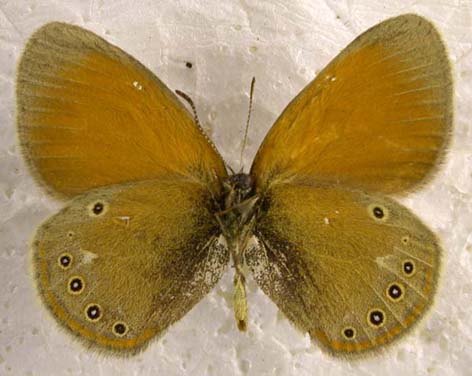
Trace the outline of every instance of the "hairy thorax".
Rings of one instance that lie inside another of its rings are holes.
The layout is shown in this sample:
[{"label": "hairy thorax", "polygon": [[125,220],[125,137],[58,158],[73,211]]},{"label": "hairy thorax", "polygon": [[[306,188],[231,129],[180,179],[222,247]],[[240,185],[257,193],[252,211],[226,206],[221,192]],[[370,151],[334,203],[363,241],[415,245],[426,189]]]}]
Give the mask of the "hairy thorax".
[{"label": "hairy thorax", "polygon": [[229,244],[238,240],[236,238],[241,238],[244,234],[252,229],[252,224],[254,221],[254,216],[258,199],[255,193],[253,178],[249,174],[241,173],[231,175],[228,179],[223,182],[223,196],[221,200],[221,205],[222,209],[217,215],[223,234]]}]

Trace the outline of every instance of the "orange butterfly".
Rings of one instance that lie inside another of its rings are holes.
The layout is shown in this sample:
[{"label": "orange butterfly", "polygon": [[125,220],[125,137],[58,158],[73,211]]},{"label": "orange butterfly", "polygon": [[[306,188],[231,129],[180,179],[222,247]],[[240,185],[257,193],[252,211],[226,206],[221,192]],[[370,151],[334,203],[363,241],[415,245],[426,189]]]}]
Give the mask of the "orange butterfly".
[{"label": "orange butterfly", "polygon": [[89,31],[64,23],[50,23],[38,30],[29,40],[19,66],[17,91],[19,136],[24,156],[36,179],[55,197],[72,201],[38,228],[32,247],[35,278],[41,298],[60,324],[89,345],[116,353],[135,353],[184,315],[217,283],[231,258],[234,266],[234,307],[238,327],[245,331],[248,319],[243,265],[247,263],[257,283],[294,325],[334,355],[348,356],[377,349],[406,333],[430,307],[436,289],[441,250],[434,234],[410,211],[386,195],[407,193],[429,179],[442,159],[452,124],[452,89],[450,68],[443,43],[430,22],[415,15],[405,15],[387,20],[363,33],[335,58],[286,108],[266,137],[248,174],[228,174],[220,154],[173,93],[139,62]]}]

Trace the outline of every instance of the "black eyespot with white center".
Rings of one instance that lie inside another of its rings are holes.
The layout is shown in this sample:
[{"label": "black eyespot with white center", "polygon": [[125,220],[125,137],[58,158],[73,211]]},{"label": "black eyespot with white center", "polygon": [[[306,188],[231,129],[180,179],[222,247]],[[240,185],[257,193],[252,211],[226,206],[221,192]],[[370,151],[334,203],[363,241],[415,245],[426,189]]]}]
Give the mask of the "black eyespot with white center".
[{"label": "black eyespot with white center", "polygon": [[373,309],[369,311],[367,319],[369,324],[370,325],[375,328],[379,328],[383,326],[385,322],[385,313],[380,309]]},{"label": "black eyespot with white center", "polygon": [[58,259],[58,263],[61,268],[65,270],[70,268],[70,267],[72,263],[72,255],[68,253],[64,253],[60,255]]},{"label": "black eyespot with white center", "polygon": [[392,301],[396,302],[402,300],[404,295],[404,288],[402,284],[398,283],[395,282],[390,284],[387,289],[386,292],[387,297]]},{"label": "black eyespot with white center", "polygon": [[104,207],[103,203],[99,202],[95,203],[92,210],[95,215],[97,215],[101,214],[104,209]]},{"label": "black eyespot with white center", "polygon": [[79,276],[75,276],[71,278],[70,277],[68,284],[68,292],[73,295],[77,295],[82,293],[84,289],[85,285],[83,278]]},{"label": "black eyespot with white center", "polygon": [[368,206],[368,210],[369,214],[375,221],[384,222],[388,219],[389,212],[387,208],[384,205],[376,204],[375,203]]},{"label": "black eyespot with white center", "polygon": [[112,330],[114,335],[118,337],[122,337],[126,335],[128,331],[128,327],[127,324],[121,321],[118,321],[113,324]]},{"label": "black eyespot with white center", "polygon": [[383,212],[382,208],[378,207],[374,207],[373,209],[373,213],[376,218],[381,219],[384,217],[384,210]]},{"label": "black eyespot with white center", "polygon": [[93,322],[95,322],[101,319],[102,315],[102,311],[101,306],[95,303],[93,303],[88,305],[87,306],[85,310],[85,315],[87,320]]},{"label": "black eyespot with white center", "polygon": [[352,327],[347,327],[343,329],[342,333],[344,338],[348,340],[351,340],[355,338],[356,336],[356,330]]},{"label": "black eyespot with white center", "polygon": [[409,277],[413,275],[416,271],[416,267],[414,262],[411,260],[405,260],[403,263],[402,268],[405,275]]},{"label": "black eyespot with white center", "polygon": [[108,207],[107,203],[101,200],[97,200],[97,201],[90,203],[87,208],[89,216],[93,217],[97,217],[101,216],[105,214],[108,208]]}]

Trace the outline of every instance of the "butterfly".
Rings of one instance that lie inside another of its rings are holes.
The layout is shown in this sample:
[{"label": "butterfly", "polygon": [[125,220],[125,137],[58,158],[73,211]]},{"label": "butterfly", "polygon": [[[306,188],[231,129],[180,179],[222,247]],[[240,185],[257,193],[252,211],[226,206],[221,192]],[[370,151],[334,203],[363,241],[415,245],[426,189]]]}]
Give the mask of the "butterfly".
[{"label": "butterfly", "polygon": [[66,201],[64,208],[44,222],[35,233],[31,248],[34,278],[41,300],[62,327],[91,347],[116,354],[136,354],[188,312],[216,285],[230,263],[234,270],[234,310],[238,329],[247,330],[248,318],[245,279],[245,265],[261,288],[292,323],[332,356],[345,357],[366,354],[394,342],[413,327],[430,308],[436,291],[442,250],[436,235],[411,212],[392,198],[413,191],[431,179],[445,155],[452,126],[452,78],[445,47],[432,23],[417,15],[408,14],[386,20],[360,35],[322,70],[288,105],[266,136],[257,153],[249,173],[230,173],[213,143],[171,90],[134,58],[89,31],[64,23],[48,23],[31,36],[20,60],[17,79],[18,134],[23,155],[35,179],[53,197]]}]

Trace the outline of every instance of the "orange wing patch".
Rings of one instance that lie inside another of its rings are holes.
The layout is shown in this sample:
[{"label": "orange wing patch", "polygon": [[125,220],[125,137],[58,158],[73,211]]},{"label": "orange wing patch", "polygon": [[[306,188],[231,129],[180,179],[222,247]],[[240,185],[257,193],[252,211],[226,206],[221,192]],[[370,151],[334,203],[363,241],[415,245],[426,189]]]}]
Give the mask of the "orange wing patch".
[{"label": "orange wing patch", "polygon": [[53,193],[67,197],[71,197],[96,187],[124,182],[145,180],[168,174],[178,174],[205,182],[214,190],[219,178],[227,176],[224,163],[214,147],[173,93],[156,77],[132,57],[90,32],[68,24],[52,23],[43,27],[32,36],[21,59],[18,71],[18,120],[20,141],[27,161],[38,179]]},{"label": "orange wing patch", "polygon": [[367,190],[388,193],[399,193],[413,188],[430,175],[441,158],[449,137],[452,118],[452,90],[450,69],[444,46],[437,32],[429,22],[417,16],[409,15],[389,20],[369,30],[358,38],[325,68],[288,106],[267,135],[255,159],[251,172],[261,190],[272,181],[289,180],[328,182],[344,184]]}]

